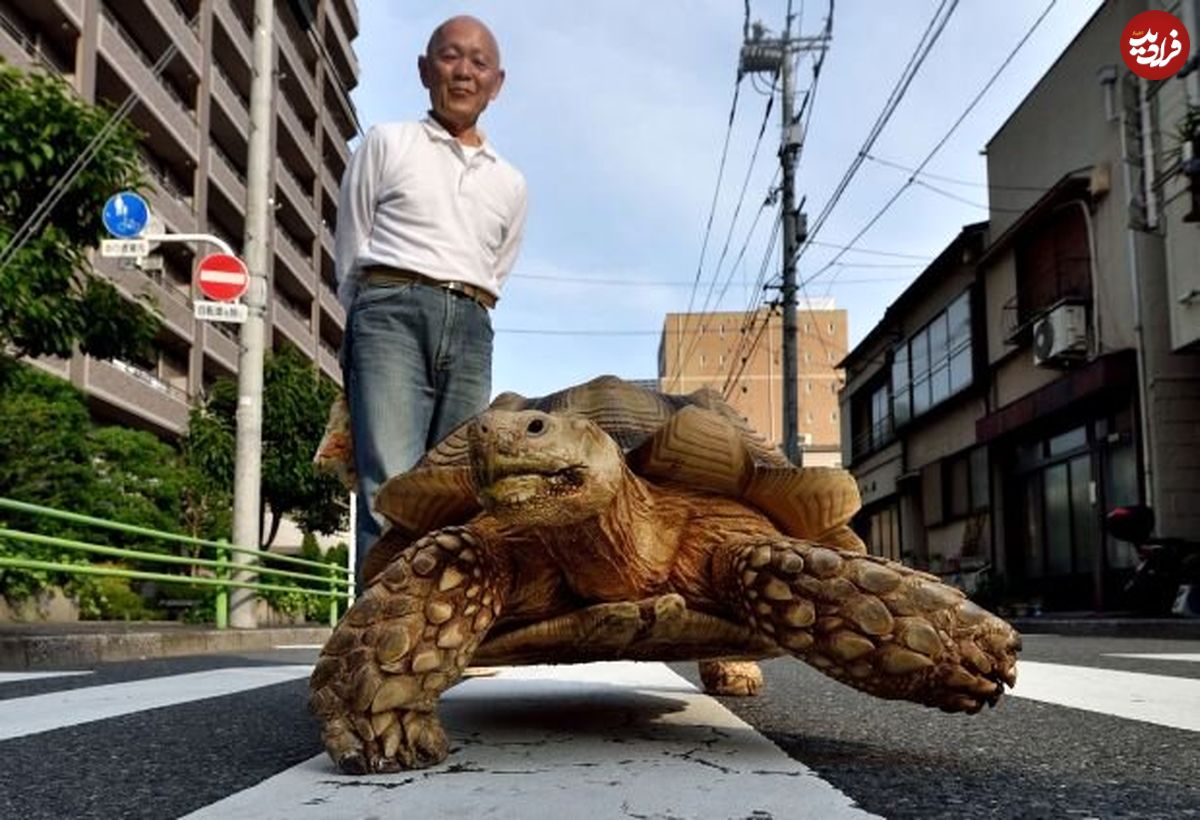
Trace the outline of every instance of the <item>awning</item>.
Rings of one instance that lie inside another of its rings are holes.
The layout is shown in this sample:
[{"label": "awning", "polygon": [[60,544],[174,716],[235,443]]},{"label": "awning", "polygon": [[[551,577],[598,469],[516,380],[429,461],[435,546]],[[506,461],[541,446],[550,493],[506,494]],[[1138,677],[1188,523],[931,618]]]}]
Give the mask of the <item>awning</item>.
[{"label": "awning", "polygon": [[1083,401],[1094,399],[1102,394],[1111,393],[1129,395],[1136,380],[1136,359],[1133,351],[1119,351],[1096,359],[1080,368],[1064,372],[1061,378],[999,409],[976,422],[976,435],[979,442],[984,443],[997,439],[1053,414],[1059,413]]}]

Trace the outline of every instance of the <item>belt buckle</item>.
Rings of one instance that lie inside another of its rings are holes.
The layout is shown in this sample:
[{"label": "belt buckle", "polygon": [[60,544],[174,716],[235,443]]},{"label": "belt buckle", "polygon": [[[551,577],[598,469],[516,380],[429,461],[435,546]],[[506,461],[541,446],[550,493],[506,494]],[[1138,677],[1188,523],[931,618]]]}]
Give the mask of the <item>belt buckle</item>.
[{"label": "belt buckle", "polygon": [[444,281],[443,286],[449,290],[459,292],[465,293],[466,289],[463,283],[456,281]]}]

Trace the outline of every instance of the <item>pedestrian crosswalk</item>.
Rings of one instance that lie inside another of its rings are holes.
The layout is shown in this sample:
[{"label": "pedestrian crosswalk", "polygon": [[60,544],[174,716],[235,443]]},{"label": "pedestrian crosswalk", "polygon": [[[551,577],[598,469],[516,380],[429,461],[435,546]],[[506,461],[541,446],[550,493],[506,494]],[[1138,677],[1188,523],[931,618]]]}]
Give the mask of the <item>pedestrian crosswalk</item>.
[{"label": "pedestrian crosswalk", "polygon": [[285,665],[223,669],[69,690],[1,701],[3,707],[0,713],[0,740],[4,740],[161,707],[225,695],[308,676],[312,668],[304,665]]},{"label": "pedestrian crosswalk", "polygon": [[[195,820],[252,816],[265,819],[383,816],[525,818],[544,813],[531,807],[561,806],[568,786],[571,806],[542,816],[597,817],[759,817],[866,818],[875,816],[853,806],[852,801],[661,663],[608,662],[577,666],[506,668],[493,677],[470,679],[444,695],[440,712],[455,749],[451,760],[437,768],[399,776],[348,777],[335,774],[324,754],[189,816]],[[403,789],[386,788],[400,780]]]},{"label": "pedestrian crosswalk", "polygon": [[[575,817],[785,818],[877,818],[803,762],[790,755],[662,663],[609,662],[571,666],[503,668],[465,681],[444,695],[440,712],[451,739],[452,758],[435,768],[398,774],[349,777],[337,773],[324,753],[279,767],[256,783],[242,784],[202,806],[189,804],[190,818],[322,818],[396,816],[521,818],[545,814]],[[280,684],[297,688],[291,695],[300,704],[308,663],[224,667],[124,681],[88,683],[89,670],[43,673],[0,673],[0,761],[16,743],[36,743],[41,736],[110,719],[135,719],[153,710],[167,716],[173,708]],[[1200,678],[1021,660],[1013,698],[1200,733]],[[1190,664],[1195,655],[1170,653],[1144,657],[1159,664]],[[49,690],[25,696],[6,696],[6,688],[33,683]],[[296,722],[313,720],[297,707]]]},{"label": "pedestrian crosswalk", "polygon": [[1018,663],[1018,682],[1010,695],[1024,698],[1166,726],[1200,732],[1200,680],[1079,666],[1023,661]]}]

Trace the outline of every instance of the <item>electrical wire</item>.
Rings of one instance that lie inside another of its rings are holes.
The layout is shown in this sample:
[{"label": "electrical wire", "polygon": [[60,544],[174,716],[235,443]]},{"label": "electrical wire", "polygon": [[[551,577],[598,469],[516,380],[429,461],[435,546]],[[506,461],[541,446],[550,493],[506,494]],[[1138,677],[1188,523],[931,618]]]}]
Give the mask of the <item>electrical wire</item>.
[{"label": "electrical wire", "polygon": [[[933,158],[988,91],[1053,8],[1058,0],[1050,0],[1050,2],[1021,38],[964,110],[921,162],[910,177],[859,231],[847,245],[847,249],[851,248],[890,208],[909,187],[915,183],[916,177]],[[843,250],[837,253],[831,261],[810,276],[804,279],[805,283],[811,282],[832,268],[832,263],[837,261],[847,251]],[[831,278],[829,287],[837,276],[836,272]]]},{"label": "electrical wire", "polygon": [[[958,4],[958,0],[942,0],[933,15],[877,118],[862,145],[820,213],[809,229],[810,240],[818,234],[839,202],[864,161],[865,157],[899,105],[919,69],[937,41]],[[797,251],[797,259],[802,255],[807,247],[808,242]]]},{"label": "electrical wire", "polygon": [[[41,231],[50,214],[78,177],[91,162],[139,101],[137,91],[132,88],[121,104],[109,117],[81,152],[51,188],[0,252],[0,273],[4,270],[28,242]],[[177,43],[171,43],[150,69],[152,77],[157,80],[179,51]],[[187,26],[193,29],[198,18],[196,14]]]},{"label": "electrical wire", "polygon": [[[732,281],[737,265],[745,251],[761,216],[770,201],[769,195],[764,201],[753,221],[742,249],[734,263],[730,268],[726,283],[717,299],[713,301],[713,291],[720,276],[720,272],[727,255],[740,212],[745,201],[746,194],[762,143],[774,100],[773,95],[767,102],[758,135],[731,220],[727,234],[703,303],[699,312],[703,320],[703,316],[708,315],[710,304],[715,309]],[[689,362],[699,340],[699,336],[695,336],[692,341],[679,366],[680,373]],[[688,315],[692,315],[692,305],[689,301]]]}]

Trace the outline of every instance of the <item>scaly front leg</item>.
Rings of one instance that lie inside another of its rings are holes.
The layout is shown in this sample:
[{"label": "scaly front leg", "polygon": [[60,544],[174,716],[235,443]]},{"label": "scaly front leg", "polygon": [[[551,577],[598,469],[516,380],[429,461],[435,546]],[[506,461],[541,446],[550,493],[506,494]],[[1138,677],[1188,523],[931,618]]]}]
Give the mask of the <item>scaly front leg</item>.
[{"label": "scaly front leg", "polygon": [[468,526],[447,528],[422,537],[398,555],[338,624],[322,651],[310,681],[310,706],[323,723],[322,736],[329,755],[343,772],[357,774],[423,767],[443,761],[448,753],[448,742],[434,712],[438,696],[459,678],[477,646],[499,614],[510,577],[506,563],[488,552],[485,535]]},{"label": "scaly front leg", "polygon": [[962,592],[927,574],[878,557],[825,548],[805,540],[782,538],[737,542],[719,550],[713,561],[714,583],[751,624],[797,656],[830,676],[876,696],[911,700],[950,711],[974,712],[998,700],[1006,684],[1015,685],[1015,663],[1021,640],[1010,625],[966,599]]}]

